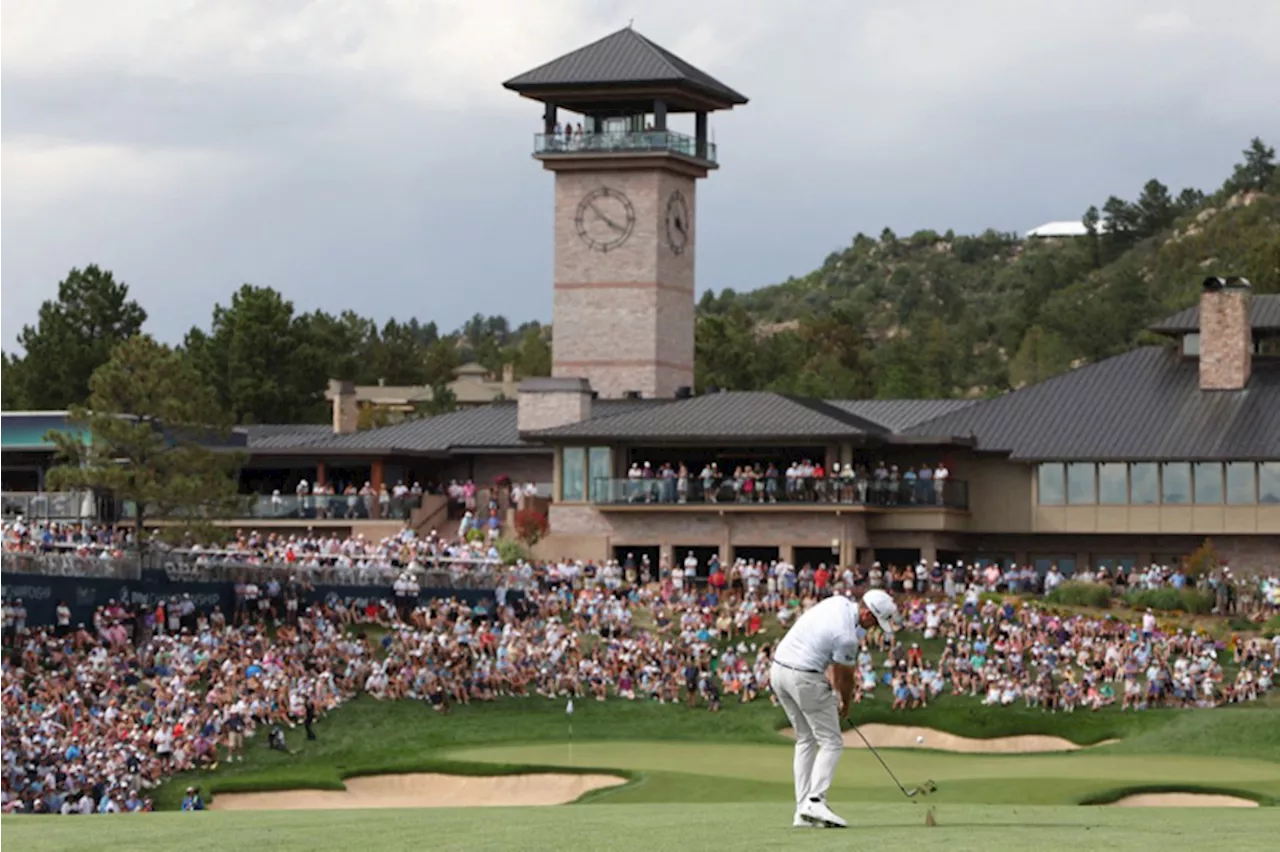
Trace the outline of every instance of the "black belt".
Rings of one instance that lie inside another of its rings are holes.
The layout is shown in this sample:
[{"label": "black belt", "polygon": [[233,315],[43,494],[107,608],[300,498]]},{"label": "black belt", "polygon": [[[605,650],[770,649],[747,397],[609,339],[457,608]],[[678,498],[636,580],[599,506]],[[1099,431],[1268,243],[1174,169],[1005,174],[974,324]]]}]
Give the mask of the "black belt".
[{"label": "black belt", "polygon": [[821,675],[825,674],[822,671],[806,669],[792,666],[774,659],[774,664],[775,664],[793,671]]}]

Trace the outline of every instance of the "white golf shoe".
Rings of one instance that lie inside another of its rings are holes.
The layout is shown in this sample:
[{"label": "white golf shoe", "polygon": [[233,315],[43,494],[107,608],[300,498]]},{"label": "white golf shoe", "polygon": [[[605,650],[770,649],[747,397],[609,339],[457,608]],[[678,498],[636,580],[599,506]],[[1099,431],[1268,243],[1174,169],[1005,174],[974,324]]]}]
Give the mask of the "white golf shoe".
[{"label": "white golf shoe", "polygon": [[798,815],[806,821],[816,826],[832,828],[842,828],[847,827],[847,822],[832,811],[827,805],[824,798],[806,800],[801,806]]}]

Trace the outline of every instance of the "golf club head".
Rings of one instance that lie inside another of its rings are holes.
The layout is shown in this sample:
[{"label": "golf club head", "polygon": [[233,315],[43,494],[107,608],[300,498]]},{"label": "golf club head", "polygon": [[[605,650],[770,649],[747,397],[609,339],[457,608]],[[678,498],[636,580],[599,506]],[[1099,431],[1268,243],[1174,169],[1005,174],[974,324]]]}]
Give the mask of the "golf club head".
[{"label": "golf club head", "polygon": [[908,792],[908,797],[922,796],[926,796],[936,791],[936,785],[931,779],[922,785],[913,789]]}]

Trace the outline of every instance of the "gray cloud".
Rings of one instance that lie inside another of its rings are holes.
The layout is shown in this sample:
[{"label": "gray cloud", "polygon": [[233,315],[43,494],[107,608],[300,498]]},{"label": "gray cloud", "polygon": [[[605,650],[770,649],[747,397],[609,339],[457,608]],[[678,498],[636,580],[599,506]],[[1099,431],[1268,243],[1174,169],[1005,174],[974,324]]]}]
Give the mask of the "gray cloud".
[{"label": "gray cloud", "polygon": [[[452,34],[484,29],[471,20],[441,19],[425,58],[399,44],[403,25],[387,4],[374,4],[353,34],[332,21],[253,62],[174,48],[150,64],[124,60],[99,45],[59,65],[36,50],[38,29],[13,61],[9,15],[5,21],[3,241],[3,341],[6,348],[71,266],[99,262],[127,281],[151,314],[150,331],[174,341],[245,281],[279,288],[302,310],[351,308],[380,318],[416,316],[452,327],[476,311],[548,320],[550,312],[552,177],[529,158],[539,107],[500,90],[502,79],[626,22],[564,24],[543,50],[535,39],[559,24],[533,19],[475,46]],[[751,96],[751,105],[713,120],[724,167],[699,187],[699,287],[748,289],[807,272],[860,231],[1025,229],[1051,219],[1073,218],[1111,193],[1133,196],[1150,176],[1174,186],[1216,186],[1253,134],[1280,141],[1280,112],[1273,87],[1277,58],[1260,32],[1280,25],[1275,6],[1239,0],[1205,10],[1173,3],[1086,4],[1067,15],[1054,5],[967,4],[961,17],[936,4],[902,3],[896,13],[829,10],[783,16],[772,3],[738,0],[746,23],[726,39],[714,38],[721,3],[708,3],[698,27],[678,27],[681,3],[656,3],[635,26]],[[241,20],[210,31],[232,44]],[[566,15],[580,0],[559,0]],[[476,14],[495,16],[499,0]]]}]

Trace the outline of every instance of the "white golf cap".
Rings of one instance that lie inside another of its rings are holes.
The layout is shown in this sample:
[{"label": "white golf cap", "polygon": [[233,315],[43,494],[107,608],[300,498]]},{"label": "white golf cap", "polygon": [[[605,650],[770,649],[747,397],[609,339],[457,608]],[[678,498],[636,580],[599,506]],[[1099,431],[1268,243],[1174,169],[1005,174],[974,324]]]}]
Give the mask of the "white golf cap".
[{"label": "white golf cap", "polygon": [[871,589],[862,596],[862,604],[867,607],[874,616],[884,632],[889,633],[895,632],[900,619],[896,604],[888,593],[880,589]]}]

